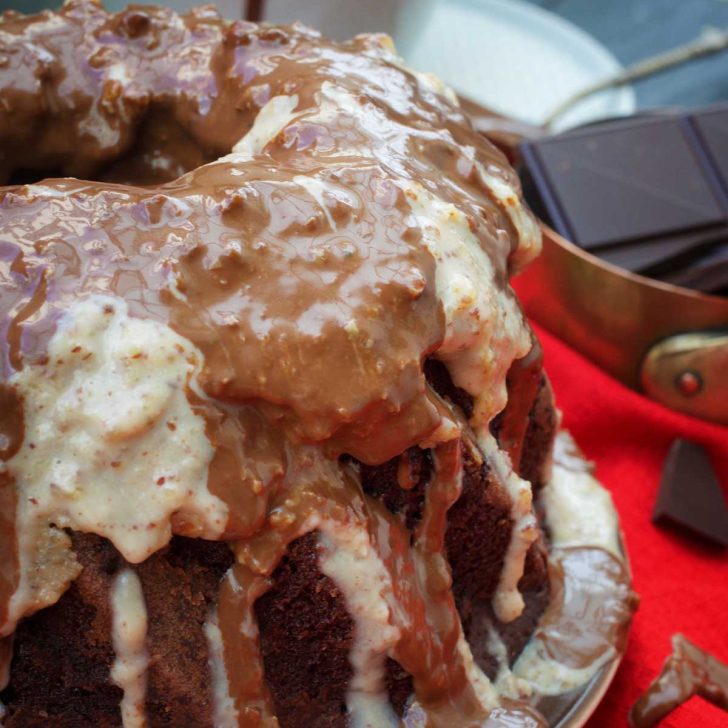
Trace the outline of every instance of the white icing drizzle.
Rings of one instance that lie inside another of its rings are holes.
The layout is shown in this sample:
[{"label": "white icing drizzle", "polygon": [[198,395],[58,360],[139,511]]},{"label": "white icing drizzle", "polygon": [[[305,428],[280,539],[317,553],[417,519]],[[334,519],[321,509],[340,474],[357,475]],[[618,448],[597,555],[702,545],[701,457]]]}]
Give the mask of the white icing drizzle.
[{"label": "white icing drizzle", "polygon": [[323,519],[318,527],[320,551],[319,566],[322,572],[332,580],[341,591],[354,624],[354,639],[349,658],[353,671],[346,698],[352,728],[397,728],[399,721],[390,704],[384,682],[387,651],[397,643],[400,637],[400,630],[392,624],[390,605],[394,600],[390,575],[381,561],[364,525],[356,523],[342,524]]},{"label": "white icing drizzle", "polygon": [[420,185],[408,182],[400,184],[422,232],[424,243],[436,261],[435,279],[437,292],[445,314],[445,337],[435,356],[446,364],[454,383],[475,397],[473,422],[487,423],[504,408],[507,398],[505,378],[512,362],[526,355],[532,346],[530,334],[514,296],[496,286],[494,265],[470,229],[465,215],[455,206],[437,198]]},{"label": "white icing drizzle", "polygon": [[512,699],[525,699],[530,697],[533,693],[531,686],[525,681],[515,676],[510,668],[507,646],[495,628],[489,620],[487,624],[488,638],[488,652],[496,659],[498,670],[493,684],[500,698],[505,697]]},{"label": "white icing drizzle", "polygon": [[75,302],[63,316],[49,345],[47,364],[28,366],[13,377],[13,383],[24,397],[26,406],[26,434],[23,448],[8,464],[26,500],[35,498],[34,513],[43,512],[59,526],[95,533],[110,539],[128,561],[138,563],[166,544],[171,536],[173,513],[186,522],[186,535],[215,539],[223,532],[227,517],[226,505],[207,491],[207,471],[213,452],[205,433],[204,419],[193,412],[185,391],[188,386],[197,390],[195,381],[203,355],[168,327],[151,320],[130,318],[125,300],[106,296],[94,296]]},{"label": "white icing drizzle", "polygon": [[554,446],[552,477],[539,495],[545,509],[545,522],[554,548],[563,548],[585,546],[599,546],[619,559],[623,558],[618,539],[617,516],[610,493],[595,479],[589,465],[578,452],[569,434],[563,431],[557,436]]},{"label": "white icing drizzle", "polygon": [[229,683],[224,660],[223,643],[216,610],[213,611],[204,625],[204,631],[208,645],[208,663],[212,679],[213,717],[215,728],[237,728],[239,723],[239,715],[229,691]]},{"label": "white icing drizzle", "polygon": [[457,649],[462,659],[468,681],[474,689],[475,693],[483,706],[488,710],[491,710],[499,705],[499,696],[493,684],[490,680],[476,663],[472,654],[470,646],[465,638],[461,627],[458,639]]},{"label": "white icing drizzle", "polygon": [[267,144],[277,136],[295,118],[293,113],[298,105],[298,96],[294,94],[290,96],[276,96],[270,99],[259,111],[250,130],[233,148],[231,157],[241,155],[246,158],[251,158],[261,153]]},{"label": "white icing drizzle", "polygon": [[32,610],[54,603],[79,571],[66,534],[49,525],[95,533],[110,539],[128,562],[138,563],[168,543],[173,530],[184,535],[213,539],[222,535],[227,519],[227,506],[207,490],[208,467],[214,453],[205,433],[205,420],[194,412],[187,398],[188,387],[201,395],[195,381],[203,356],[189,342],[161,323],[129,317],[126,301],[115,297],[95,295],[74,302],[63,314],[49,343],[47,363],[28,365],[9,380],[24,399],[26,433],[21,450],[6,464],[15,479],[19,495],[16,515],[20,568],[20,583],[10,602],[10,624]]},{"label": "white icing drizzle", "polygon": [[587,667],[578,668],[565,665],[548,657],[540,647],[538,640],[531,640],[521,654],[513,669],[516,674],[529,682],[540,695],[558,695],[584,685],[607,663],[612,660],[615,655],[611,652],[606,652]]},{"label": "white icing drizzle", "polygon": [[[530,334],[514,296],[496,285],[494,265],[467,224],[467,218],[459,208],[436,197],[419,184],[399,181],[422,232],[423,241],[436,261],[436,289],[445,313],[446,327],[445,337],[435,356],[445,363],[454,383],[474,396],[474,414],[470,422],[512,499],[513,531],[498,589],[494,598],[494,610],[501,621],[507,622],[519,617],[525,605],[516,587],[523,573],[526,552],[538,535],[537,521],[533,512],[531,486],[514,473],[506,454],[499,450],[488,433],[488,422],[505,407],[507,399],[506,374],[512,363],[527,354],[531,346]],[[541,243],[540,230],[534,219],[521,204],[516,190],[502,177],[487,169],[474,159],[475,149],[466,149],[465,153],[471,154],[483,184],[509,217],[520,242],[512,258],[516,269],[537,256]],[[362,106],[350,94],[328,82],[323,84],[320,117],[344,111],[359,118],[364,112]],[[433,92],[447,94],[445,85],[421,74],[415,74],[421,84]],[[403,66],[391,47],[390,60],[397,65]],[[326,100],[333,102],[333,109],[327,107]],[[389,49],[389,45],[383,41],[382,48]]]},{"label": "white icing drizzle", "polygon": [[[471,423],[475,429],[479,445],[510,495],[513,531],[493,605],[497,617],[504,622],[512,621],[522,613],[525,604],[516,587],[522,575],[527,551],[538,535],[538,526],[532,507],[531,485],[516,475],[506,453],[502,452],[488,430],[490,419],[505,407],[507,399],[506,375],[513,361],[526,355],[531,347],[531,337],[514,297],[496,286],[493,264],[468,226],[466,217],[459,209],[436,198],[421,186],[407,183],[403,188],[411,208],[421,228],[424,242],[436,261],[436,288],[445,313],[446,329],[444,341],[436,353],[437,358],[445,363],[455,384],[474,396],[474,411]],[[505,181],[493,178],[494,195],[506,195]],[[518,207],[515,191],[510,190],[507,204]]]},{"label": "white icing drizzle", "polygon": [[354,96],[344,89],[329,81],[324,81],[321,87],[321,100],[320,107],[317,112],[316,116],[324,121],[328,118],[334,119],[344,111],[350,115],[358,117],[362,123],[365,121],[373,121],[373,119],[364,119],[364,111],[361,105]]},{"label": "white icing drizzle", "polygon": [[107,79],[123,84],[129,84],[132,80],[129,74],[128,66],[123,63],[116,63],[106,68],[106,75]]},{"label": "white icing drizzle", "polygon": [[538,537],[539,532],[537,519],[533,510],[531,484],[517,475],[514,471],[508,455],[500,449],[494,437],[485,428],[480,428],[478,435],[478,444],[509,494],[512,503],[511,516],[513,523],[511,538],[505,557],[498,585],[493,598],[493,609],[498,619],[506,624],[521,615],[525,606],[524,600],[518,589],[518,583],[523,575],[526,555],[531,545]]},{"label": "white icing drizzle", "polygon": [[[577,547],[596,547],[604,549],[622,561],[623,557],[618,540],[618,518],[610,495],[593,476],[590,465],[581,456],[568,433],[561,431],[557,436],[555,444],[552,477],[539,494],[545,510],[545,522],[551,536],[551,557],[558,556],[559,549]],[[556,695],[585,684],[607,663],[615,657],[615,649],[607,650],[589,666],[577,668],[565,665],[552,658],[543,647],[537,631],[526,646],[513,667],[514,674],[528,681],[537,692],[544,695]]]},{"label": "white icing drizzle", "polygon": [[[518,237],[519,243],[510,260],[511,267],[514,274],[519,272],[540,253],[542,242],[541,231],[535,219],[520,202],[517,191],[507,183],[505,179],[492,172],[488,171],[481,163],[476,161],[475,165],[482,182],[498,202],[509,217]],[[474,150],[465,150],[470,151],[474,154]]]},{"label": "white icing drizzle", "polygon": [[120,572],[114,580],[111,595],[112,619],[112,640],[116,657],[111,669],[111,678],[124,692],[121,704],[122,723],[124,728],[145,728],[147,723],[145,710],[146,676],[149,660],[146,644],[147,626],[147,613],[139,577],[132,570],[127,568]]}]

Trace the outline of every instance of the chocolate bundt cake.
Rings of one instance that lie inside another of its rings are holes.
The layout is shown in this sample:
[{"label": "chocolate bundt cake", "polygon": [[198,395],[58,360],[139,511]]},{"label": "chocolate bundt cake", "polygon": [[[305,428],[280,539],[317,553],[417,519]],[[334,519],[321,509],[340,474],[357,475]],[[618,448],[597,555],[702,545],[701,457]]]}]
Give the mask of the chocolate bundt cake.
[{"label": "chocolate bundt cake", "polygon": [[208,6],[182,16],[161,8],[133,6],[114,16],[90,0],[71,0],[57,13],[5,14],[0,25],[0,325],[0,709],[5,727],[248,728],[546,725],[537,700],[581,686],[621,651],[634,602],[611,503],[559,426],[540,351],[509,285],[509,277],[539,252],[540,231],[521,199],[517,178],[501,154],[473,130],[451,91],[438,80],[406,69],[386,36],[363,36],[338,44],[303,26],[279,27],[224,21]]}]

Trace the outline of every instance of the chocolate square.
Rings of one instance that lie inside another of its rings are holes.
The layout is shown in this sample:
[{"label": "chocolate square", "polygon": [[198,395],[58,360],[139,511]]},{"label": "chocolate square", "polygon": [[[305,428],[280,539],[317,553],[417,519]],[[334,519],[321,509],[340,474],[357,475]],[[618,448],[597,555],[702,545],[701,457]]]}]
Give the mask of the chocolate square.
[{"label": "chocolate square", "polygon": [[524,156],[552,222],[560,233],[582,247],[589,250],[639,239],[662,237],[700,228],[705,229],[726,224],[726,213],[712,184],[706,177],[700,156],[696,151],[693,136],[681,118],[672,116],[614,122],[535,142],[524,147]]},{"label": "chocolate square", "polygon": [[691,122],[709,156],[710,163],[725,196],[724,201],[728,208],[728,107],[726,108],[708,110],[695,114],[690,117]]},{"label": "chocolate square", "polygon": [[728,239],[726,241],[697,258],[681,266],[662,274],[660,278],[666,282],[704,292],[709,293],[724,291],[728,293]]},{"label": "chocolate square", "polygon": [[728,546],[728,508],[716,474],[704,449],[697,444],[678,438],[673,444],[666,460],[657,500],[652,517],[653,522],[660,525],[673,524],[688,530],[723,547]]},{"label": "chocolate square", "polygon": [[728,239],[726,231],[722,229],[712,229],[707,231],[689,232],[666,238],[652,238],[645,240],[635,241],[628,245],[617,245],[601,249],[597,253],[600,258],[612,264],[635,273],[656,277],[681,269],[695,260],[699,255],[708,254]]}]

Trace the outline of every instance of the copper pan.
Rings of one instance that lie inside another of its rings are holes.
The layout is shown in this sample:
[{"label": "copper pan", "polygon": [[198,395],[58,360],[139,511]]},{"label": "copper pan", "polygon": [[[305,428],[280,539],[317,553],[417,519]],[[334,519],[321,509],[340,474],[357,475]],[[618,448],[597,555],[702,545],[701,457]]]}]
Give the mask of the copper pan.
[{"label": "copper pan", "polygon": [[529,316],[625,384],[644,393],[671,408],[701,418],[728,425],[728,298],[706,295],[627,272],[603,261],[577,247],[545,225],[541,225],[544,238],[543,252],[527,271],[514,280],[514,285]]}]

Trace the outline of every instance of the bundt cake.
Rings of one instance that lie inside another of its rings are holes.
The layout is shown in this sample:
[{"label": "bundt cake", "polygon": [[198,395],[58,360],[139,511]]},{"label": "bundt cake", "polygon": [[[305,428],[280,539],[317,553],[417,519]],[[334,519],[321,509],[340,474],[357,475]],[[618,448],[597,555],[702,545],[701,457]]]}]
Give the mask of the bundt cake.
[{"label": "bundt cake", "polygon": [[0,330],[0,697],[5,728],[125,728],[541,726],[537,700],[581,686],[621,650],[634,603],[611,502],[559,426],[539,348],[507,283],[540,249],[539,227],[522,203],[517,178],[500,153],[474,131],[451,91],[436,79],[406,69],[386,36],[369,35],[334,44],[310,29],[224,21],[208,6],[180,16],[166,9],[136,5],[113,15],[91,0],[71,0],[57,13],[5,14],[0,25]]}]

